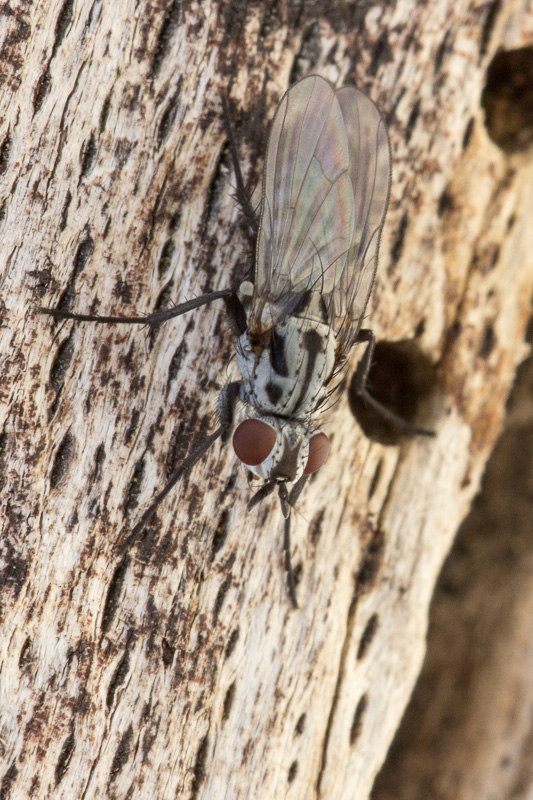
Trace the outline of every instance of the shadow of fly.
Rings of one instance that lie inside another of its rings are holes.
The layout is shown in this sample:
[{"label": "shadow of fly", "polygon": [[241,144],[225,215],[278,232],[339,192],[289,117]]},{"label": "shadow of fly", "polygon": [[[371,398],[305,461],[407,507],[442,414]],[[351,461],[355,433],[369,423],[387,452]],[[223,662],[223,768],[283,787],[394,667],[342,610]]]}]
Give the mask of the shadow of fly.
[{"label": "shadow of fly", "polygon": [[245,190],[232,131],[227,100],[222,101],[235,175],[236,195],[256,239],[254,280],[242,282],[239,288],[216,291],[148,316],[106,316],[79,314],[58,308],[41,310],[57,319],[155,326],[217,300],[224,301],[236,340],[235,351],[242,379],[225,384],[218,397],[219,426],[189,454],[143,514],[126,540],[131,543],[154,516],[157,508],[179,480],[219,438],[232,441],[235,454],[255,477],[264,481],[247,505],[250,509],[277,488],[284,518],[284,553],[288,592],[293,606],[297,608],[296,585],[290,557],[290,514],[309,476],[325,464],[330,448],[328,437],[319,427],[319,416],[327,409],[353,344],[368,343],[358,373],[358,393],[383,416],[409,432],[428,433],[414,428],[378,403],[367,391],[366,384],[375,344],[374,334],[361,326],[376,272],[380,237],[389,200],[391,173],[391,150],[386,127],[374,103],[354,86],[336,90],[320,76],[310,76],[296,83],[282,98],[272,122],[260,192],[261,198],[258,217]]}]

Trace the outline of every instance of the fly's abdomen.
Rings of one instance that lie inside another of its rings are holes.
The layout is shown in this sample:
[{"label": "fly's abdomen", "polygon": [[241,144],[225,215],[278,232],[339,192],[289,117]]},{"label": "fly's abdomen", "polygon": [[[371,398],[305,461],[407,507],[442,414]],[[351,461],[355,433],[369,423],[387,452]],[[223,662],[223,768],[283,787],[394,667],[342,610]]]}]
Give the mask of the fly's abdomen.
[{"label": "fly's abdomen", "polygon": [[273,327],[262,339],[262,345],[253,347],[248,332],[240,337],[237,349],[237,358],[243,377],[246,399],[261,412],[291,418],[303,418],[315,410],[324,393],[324,386],[333,372],[336,344],[334,334],[328,325],[313,320],[289,316],[286,321]]}]

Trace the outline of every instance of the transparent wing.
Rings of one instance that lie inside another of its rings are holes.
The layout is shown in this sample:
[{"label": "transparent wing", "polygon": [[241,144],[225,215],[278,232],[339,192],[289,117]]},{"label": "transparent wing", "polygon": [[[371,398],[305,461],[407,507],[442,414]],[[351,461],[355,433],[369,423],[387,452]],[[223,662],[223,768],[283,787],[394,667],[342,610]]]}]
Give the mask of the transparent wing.
[{"label": "transparent wing", "polygon": [[390,148],[385,126],[374,104],[356,88],[349,87],[336,91],[323,78],[312,76],[297,83],[283,97],[273,121],[263,178],[261,218],[258,237],[254,296],[252,303],[252,325],[265,329],[265,308],[272,323],[292,312],[304,296],[309,306],[310,294],[321,298],[320,307],[337,335],[343,351],[350,347],[357,334],[375,274],[379,239],[388,202],[390,179]]}]

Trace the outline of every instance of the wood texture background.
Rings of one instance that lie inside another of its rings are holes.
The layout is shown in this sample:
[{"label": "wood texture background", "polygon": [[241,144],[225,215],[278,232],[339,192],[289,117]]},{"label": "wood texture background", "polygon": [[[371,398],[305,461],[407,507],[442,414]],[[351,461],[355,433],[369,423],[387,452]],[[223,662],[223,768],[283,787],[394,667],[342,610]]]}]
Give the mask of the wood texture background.
[{"label": "wood texture background", "polygon": [[[47,4],[14,2],[0,8],[0,302],[1,608],[0,689],[1,798],[335,798],[367,798],[414,685],[424,656],[428,608],[441,565],[473,497],[501,426],[506,398],[522,357],[533,279],[533,168],[526,154],[506,154],[488,138],[480,102],[488,66],[497,49],[522,47],[533,40],[533,13],[525,2],[345,3],[255,3],[50,0]],[[157,523],[124,559],[113,545],[130,528],[189,447],[211,429],[218,388],[231,372],[232,340],[221,308],[214,306],[170,322],[153,337],[136,328],[59,324],[36,313],[39,306],[66,303],[76,310],[123,314],[148,311],[238,282],[253,265],[252,246],[232,197],[227,143],[221,122],[220,89],[230,93],[242,161],[251,186],[258,181],[269,120],[282,93],[297,78],[316,71],[337,84],[356,83],[376,101],[389,125],[394,163],[392,194],[370,320],[379,339],[415,339],[437,366],[438,382],[421,413],[438,435],[388,448],[364,438],[344,401],[336,405],[325,426],[332,435],[331,459],[302,495],[294,528],[293,558],[300,575],[298,612],[286,600],[280,513],[275,497],[248,514],[248,484],[230,449],[215,447],[161,507]]]}]

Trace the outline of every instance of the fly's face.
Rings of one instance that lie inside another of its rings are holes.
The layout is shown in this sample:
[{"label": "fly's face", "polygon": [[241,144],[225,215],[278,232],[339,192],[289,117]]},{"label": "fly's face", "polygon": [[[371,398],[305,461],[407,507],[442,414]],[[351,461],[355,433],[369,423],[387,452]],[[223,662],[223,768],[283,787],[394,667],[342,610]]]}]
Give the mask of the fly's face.
[{"label": "fly's face", "polygon": [[296,481],[303,475],[310,475],[319,469],[328,458],[330,446],[328,438],[323,432],[309,429],[306,425],[294,420],[283,420],[274,417],[264,416],[245,420],[238,425],[233,435],[233,447],[238,458],[259,478],[280,483]]}]

